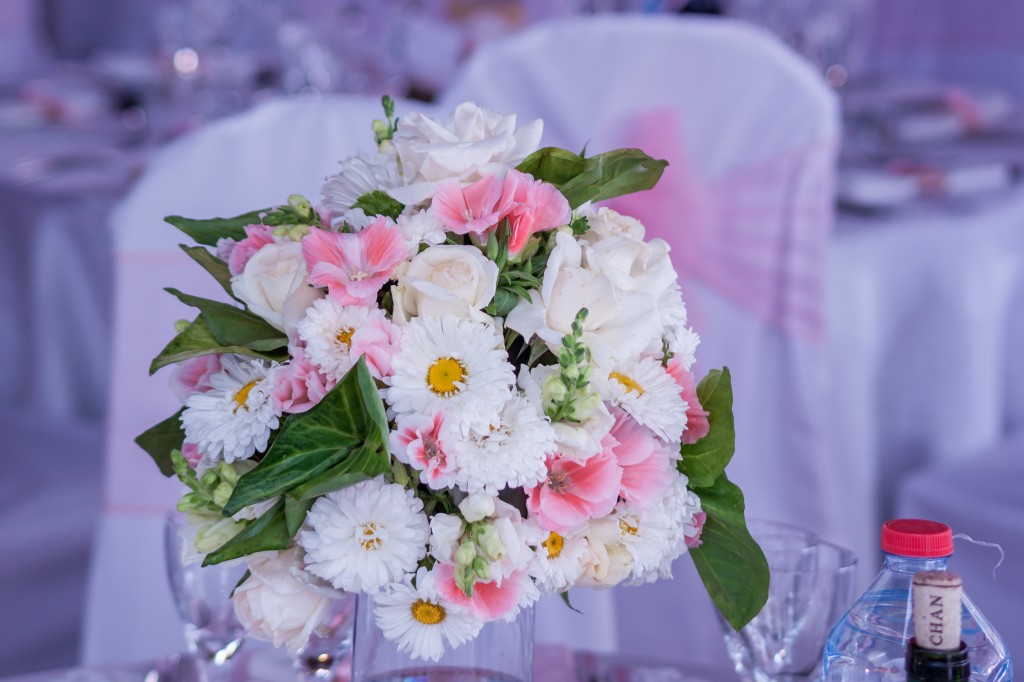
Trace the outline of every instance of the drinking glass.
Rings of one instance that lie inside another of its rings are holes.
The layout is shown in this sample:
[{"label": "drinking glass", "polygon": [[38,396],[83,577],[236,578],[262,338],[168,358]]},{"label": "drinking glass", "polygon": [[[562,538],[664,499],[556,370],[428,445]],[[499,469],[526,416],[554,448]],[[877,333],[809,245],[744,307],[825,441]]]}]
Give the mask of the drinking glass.
[{"label": "drinking glass", "polygon": [[808,531],[785,524],[752,520],[747,526],[765,554],[770,572],[769,596],[764,608],[738,633],[720,616],[727,649],[738,674],[746,682],[820,680],[823,647],[830,628],[848,607],[853,595],[857,559],[851,551],[820,539]]},{"label": "drinking glass", "polygon": [[242,643],[245,631],[236,616],[230,594],[246,571],[246,563],[240,560],[203,567],[200,561],[186,562],[183,543],[192,541],[182,535],[187,529],[186,516],[172,511],[166,516],[165,531],[165,557],[169,580],[176,607],[184,623],[185,636],[190,652],[196,660],[201,682],[228,682],[235,662],[235,655]]},{"label": "drinking glass", "polygon": [[332,600],[328,609],[321,621],[313,630],[308,641],[295,655],[294,663],[300,682],[329,681],[348,677],[338,674],[339,670],[349,667],[351,663],[350,655],[352,649],[356,602],[355,594],[342,593],[340,597]]}]

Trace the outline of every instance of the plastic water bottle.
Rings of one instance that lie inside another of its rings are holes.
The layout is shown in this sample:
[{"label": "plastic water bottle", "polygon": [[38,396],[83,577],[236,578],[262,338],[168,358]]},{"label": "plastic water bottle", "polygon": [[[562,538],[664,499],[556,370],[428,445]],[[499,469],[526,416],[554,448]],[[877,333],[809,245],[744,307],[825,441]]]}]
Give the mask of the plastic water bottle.
[{"label": "plastic water bottle", "polygon": [[[953,551],[952,531],[949,527],[938,522],[912,519],[887,521],[883,526],[881,545],[884,556],[883,568],[866,591],[832,629],[827,639],[824,652],[824,679],[828,682],[906,682],[905,654],[913,629],[912,620],[911,587],[914,574],[920,571],[946,570]],[[962,638],[969,648],[972,682],[1012,682],[1013,672],[1011,660],[1003,640],[964,593],[962,603]]]}]

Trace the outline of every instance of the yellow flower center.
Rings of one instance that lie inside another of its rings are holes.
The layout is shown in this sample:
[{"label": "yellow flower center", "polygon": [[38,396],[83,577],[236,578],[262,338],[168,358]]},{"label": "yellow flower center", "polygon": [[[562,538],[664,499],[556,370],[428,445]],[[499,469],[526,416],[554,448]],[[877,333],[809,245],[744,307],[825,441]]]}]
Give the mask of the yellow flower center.
[{"label": "yellow flower center", "polygon": [[638,534],[640,523],[638,517],[632,514],[628,514],[621,517],[619,523],[620,530],[623,535],[629,535],[634,536]]},{"label": "yellow flower center", "polygon": [[442,623],[446,617],[446,612],[444,608],[437,604],[419,599],[412,604],[410,608],[412,615],[418,622],[428,625],[436,625]]},{"label": "yellow flower center", "polygon": [[427,383],[430,390],[434,393],[447,398],[459,392],[460,388],[457,384],[463,382],[466,376],[465,368],[459,360],[449,357],[442,357],[435,361],[427,371]]},{"label": "yellow flower center", "polygon": [[564,537],[553,531],[551,531],[547,539],[542,544],[547,550],[549,559],[553,559],[559,557],[564,547]]},{"label": "yellow flower center", "polygon": [[642,396],[645,392],[642,386],[629,376],[616,372],[611,372],[608,376],[616,381],[629,391],[636,392],[638,396]]},{"label": "yellow flower center", "polygon": [[351,340],[355,330],[351,328],[345,328],[338,331],[336,338],[339,344],[347,347],[351,347]]},{"label": "yellow flower center", "polygon": [[242,387],[235,395],[233,399],[236,405],[234,412],[236,412],[240,409],[248,409],[246,404],[249,394],[259,381],[253,380]]},{"label": "yellow flower center", "polygon": [[378,527],[376,523],[372,522],[362,523],[362,536],[358,542],[365,551],[375,551],[380,548],[382,542],[381,538],[377,536]]}]

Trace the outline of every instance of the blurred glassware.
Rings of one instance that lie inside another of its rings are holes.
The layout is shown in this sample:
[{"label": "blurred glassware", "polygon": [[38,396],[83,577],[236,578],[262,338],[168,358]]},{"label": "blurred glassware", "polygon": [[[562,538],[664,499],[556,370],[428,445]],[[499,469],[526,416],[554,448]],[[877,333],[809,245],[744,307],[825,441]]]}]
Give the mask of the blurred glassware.
[{"label": "blurred glassware", "polygon": [[352,649],[356,606],[356,595],[345,592],[340,598],[334,599],[319,625],[314,628],[307,643],[298,651],[294,658],[294,667],[298,674],[300,682],[330,681],[340,679],[348,679],[347,673],[342,674],[343,670],[347,671],[351,664],[350,655]]},{"label": "blurred glassware", "polygon": [[816,65],[829,84],[839,89],[859,73],[865,60],[873,0],[725,0],[726,13],[730,15],[758,25],[776,34],[796,51]]},{"label": "blurred glassware", "polygon": [[177,512],[170,512],[166,517],[164,532],[166,565],[172,593],[178,611],[184,623],[185,636],[190,651],[198,662],[200,682],[228,682],[236,660],[235,655],[243,643],[245,630],[237,618],[230,595],[245,573],[246,565],[242,559],[204,567],[200,560],[190,561],[185,542],[191,543],[186,516]]},{"label": "blurred glassware", "polygon": [[787,524],[753,519],[748,522],[748,528],[763,550],[771,572],[768,600],[759,614],[738,633],[719,615],[727,650],[737,672],[745,682],[819,680],[821,676],[822,650],[829,630],[852,601],[857,559],[852,552],[836,545],[822,541],[809,531]]}]

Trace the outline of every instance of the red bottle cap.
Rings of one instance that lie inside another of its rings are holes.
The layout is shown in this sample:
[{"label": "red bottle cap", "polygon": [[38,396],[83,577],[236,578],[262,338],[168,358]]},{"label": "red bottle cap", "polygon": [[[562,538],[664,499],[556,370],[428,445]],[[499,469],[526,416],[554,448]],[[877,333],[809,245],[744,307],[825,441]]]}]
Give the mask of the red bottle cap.
[{"label": "red bottle cap", "polygon": [[882,527],[881,548],[883,552],[900,556],[920,558],[935,558],[948,556],[953,553],[953,541],[951,528],[943,523],[919,519],[897,519],[885,522]]}]

